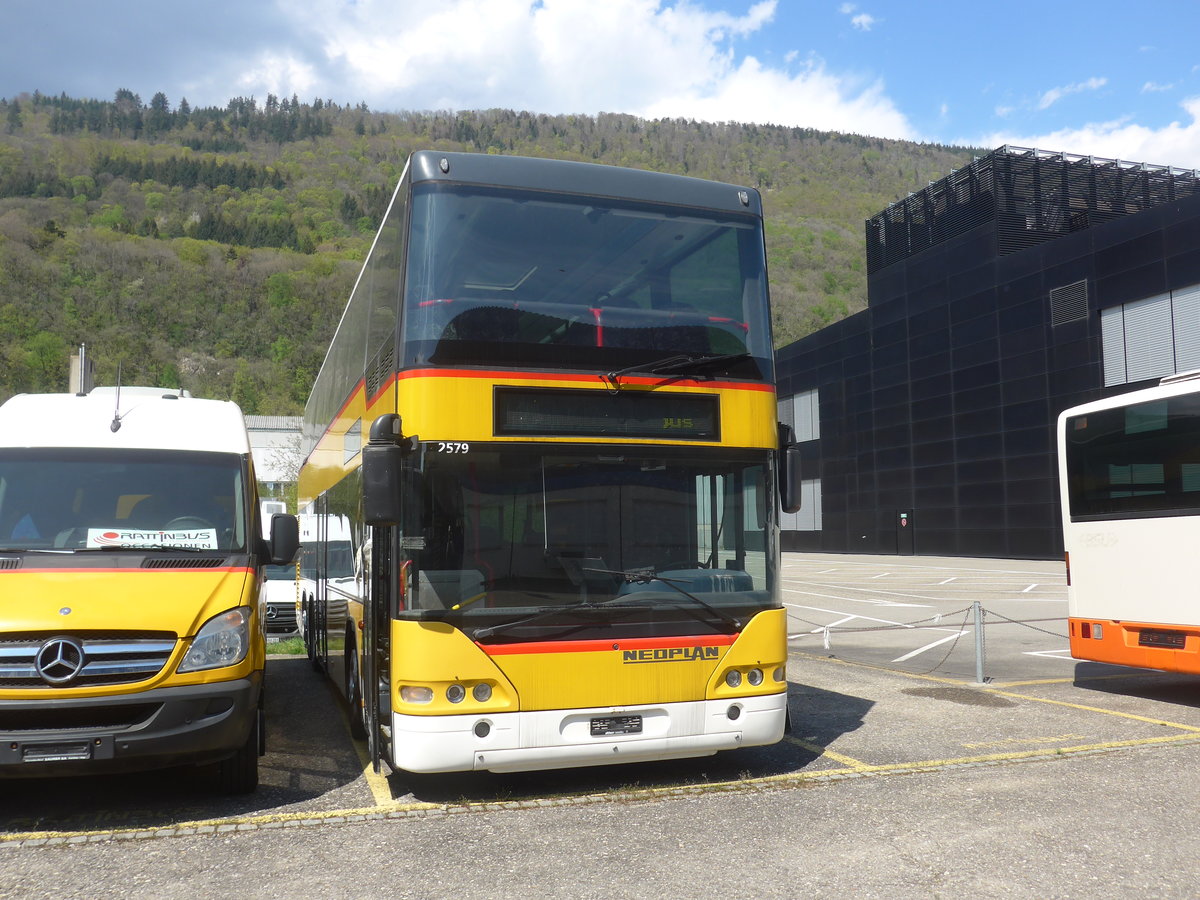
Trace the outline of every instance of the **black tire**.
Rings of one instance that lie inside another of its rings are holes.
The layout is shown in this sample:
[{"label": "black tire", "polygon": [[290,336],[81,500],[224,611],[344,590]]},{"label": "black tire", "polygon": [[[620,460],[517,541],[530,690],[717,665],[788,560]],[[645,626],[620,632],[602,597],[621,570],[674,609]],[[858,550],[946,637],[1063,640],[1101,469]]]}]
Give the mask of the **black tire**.
[{"label": "black tire", "polygon": [[217,787],[221,794],[232,795],[248,794],[255,791],[258,785],[258,761],[264,735],[263,722],[264,713],[261,708],[256,711],[253,724],[245,742],[234,755],[217,763],[216,770]]}]

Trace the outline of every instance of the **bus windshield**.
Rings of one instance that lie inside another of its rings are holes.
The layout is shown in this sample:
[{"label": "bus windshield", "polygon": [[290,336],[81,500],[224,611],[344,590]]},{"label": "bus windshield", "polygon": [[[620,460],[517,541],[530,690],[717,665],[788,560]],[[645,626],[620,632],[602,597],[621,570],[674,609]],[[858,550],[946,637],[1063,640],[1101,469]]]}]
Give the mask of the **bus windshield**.
[{"label": "bus windshield", "polygon": [[235,454],[151,450],[61,449],[0,449],[0,549],[42,551],[172,549],[227,551],[246,549],[247,504],[242,460]]},{"label": "bus windshield", "polygon": [[755,216],[525,191],[474,186],[421,184],[413,188],[403,331],[405,365],[551,365],[615,370],[662,359],[664,347],[678,354],[729,357],[728,368],[713,373],[768,380],[773,374],[762,235]]},{"label": "bus windshield", "polygon": [[[406,528],[402,541],[415,552],[411,614],[499,632],[494,626],[557,607],[602,610],[597,619],[636,622],[678,620],[685,631],[725,630],[732,615],[749,614],[776,604],[770,548],[774,510],[765,458],[746,453],[699,456],[607,450],[478,449],[473,444],[468,454],[427,454],[420,480],[419,519]],[[504,631],[505,639],[517,640],[529,634],[518,628]],[[539,616],[538,627],[555,624]]]}]

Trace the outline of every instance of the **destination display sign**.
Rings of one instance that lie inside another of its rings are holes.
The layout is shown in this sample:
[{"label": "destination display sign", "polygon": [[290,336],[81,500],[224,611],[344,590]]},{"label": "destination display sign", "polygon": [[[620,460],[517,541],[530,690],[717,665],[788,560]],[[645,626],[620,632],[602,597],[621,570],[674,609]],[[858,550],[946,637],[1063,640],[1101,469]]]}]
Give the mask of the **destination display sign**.
[{"label": "destination display sign", "polygon": [[716,395],[627,390],[617,391],[497,388],[495,392],[495,434],[503,436],[551,436],[555,435],[715,441],[720,439],[719,416],[719,399]]}]

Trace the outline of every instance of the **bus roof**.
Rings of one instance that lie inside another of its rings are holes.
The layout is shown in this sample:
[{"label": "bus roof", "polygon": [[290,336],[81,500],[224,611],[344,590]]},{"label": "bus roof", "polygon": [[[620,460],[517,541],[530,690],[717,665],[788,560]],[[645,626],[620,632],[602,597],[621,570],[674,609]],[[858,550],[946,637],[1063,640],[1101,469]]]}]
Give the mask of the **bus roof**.
[{"label": "bus roof", "polygon": [[[82,396],[74,394],[18,394],[0,406],[0,447],[109,448],[183,450],[248,454],[251,449],[240,407],[231,402],[191,398],[172,391],[121,388],[119,409],[115,392],[97,391]],[[115,417],[119,422],[119,428],[112,430]]]},{"label": "bus roof", "polygon": [[755,189],[685,176],[590,163],[489,154],[418,151],[411,156],[411,179],[413,183],[430,182],[467,183],[626,199],[727,211],[732,213],[762,215],[761,198]]}]

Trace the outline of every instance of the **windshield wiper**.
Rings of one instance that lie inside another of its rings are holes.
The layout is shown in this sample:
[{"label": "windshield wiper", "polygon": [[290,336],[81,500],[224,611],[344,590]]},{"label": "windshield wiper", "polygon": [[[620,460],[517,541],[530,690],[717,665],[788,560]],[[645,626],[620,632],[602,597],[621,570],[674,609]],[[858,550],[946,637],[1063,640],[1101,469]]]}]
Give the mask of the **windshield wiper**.
[{"label": "windshield wiper", "polygon": [[[570,604],[544,608],[533,614],[482,628],[476,629],[472,636],[476,639],[491,637],[503,631],[555,615],[577,611],[594,610],[612,604],[617,600],[628,599],[624,597],[614,597],[603,601],[595,602],[586,599]],[[587,571],[605,571],[597,569]]]},{"label": "windshield wiper", "polygon": [[[681,579],[663,578],[654,570],[649,568],[625,571],[591,570],[586,571],[604,571],[610,574],[622,577],[627,583],[648,584],[655,581],[665,584],[683,596],[702,607],[735,632],[740,632],[744,626],[739,620],[679,586],[679,583],[689,583]],[[613,599],[633,600],[637,598],[637,594],[625,595]]]},{"label": "windshield wiper", "polygon": [[678,372],[695,373],[703,372],[750,358],[749,352],[730,354],[678,354],[645,363],[641,363],[605,374],[600,377],[610,385],[610,390],[616,393],[620,388],[620,377],[636,372],[646,372],[654,374],[662,374]]}]

